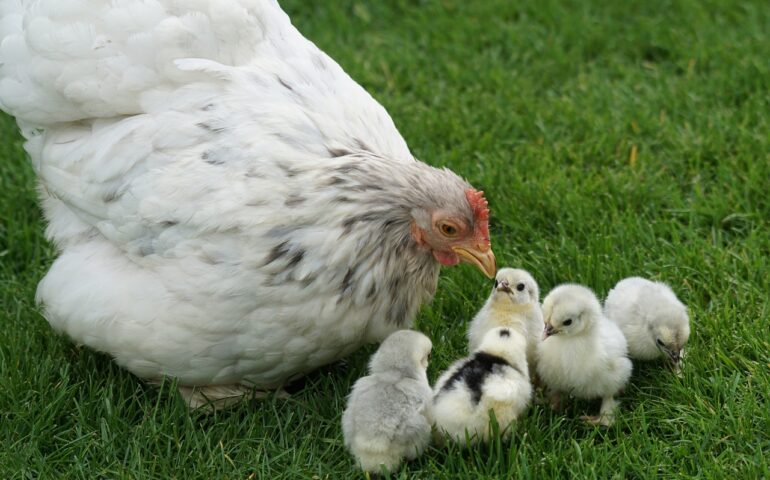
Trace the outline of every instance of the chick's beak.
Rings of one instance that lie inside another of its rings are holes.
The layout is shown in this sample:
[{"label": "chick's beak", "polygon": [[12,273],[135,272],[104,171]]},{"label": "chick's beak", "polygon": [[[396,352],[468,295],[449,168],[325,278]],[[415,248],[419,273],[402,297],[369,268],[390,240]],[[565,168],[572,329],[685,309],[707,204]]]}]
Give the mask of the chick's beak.
[{"label": "chick's beak", "polygon": [[544,331],[543,330],[542,340],[544,340],[550,336],[551,336],[556,333],[553,326],[549,324],[547,326],[546,324]]},{"label": "chick's beak", "polygon": [[494,254],[491,248],[487,245],[482,247],[470,248],[463,246],[455,246],[451,248],[460,258],[462,262],[469,263],[476,266],[489,278],[494,278],[496,271],[496,262]]},{"label": "chick's beak", "polygon": [[503,292],[508,293],[512,293],[512,292],[509,285],[507,281],[503,280],[504,281],[500,281],[497,287],[497,290]]},{"label": "chick's beak", "polygon": [[680,351],[666,351],[666,352],[673,363],[676,364],[680,361],[681,356],[680,355]]}]

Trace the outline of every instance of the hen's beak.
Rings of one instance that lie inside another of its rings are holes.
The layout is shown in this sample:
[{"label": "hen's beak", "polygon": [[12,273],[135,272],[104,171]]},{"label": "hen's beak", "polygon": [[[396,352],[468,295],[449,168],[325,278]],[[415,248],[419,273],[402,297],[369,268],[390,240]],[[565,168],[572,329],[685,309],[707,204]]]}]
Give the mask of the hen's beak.
[{"label": "hen's beak", "polygon": [[475,265],[489,278],[494,278],[496,271],[496,261],[492,249],[487,246],[487,250],[483,251],[477,248],[468,248],[461,246],[456,246],[451,249],[460,257],[461,261]]}]

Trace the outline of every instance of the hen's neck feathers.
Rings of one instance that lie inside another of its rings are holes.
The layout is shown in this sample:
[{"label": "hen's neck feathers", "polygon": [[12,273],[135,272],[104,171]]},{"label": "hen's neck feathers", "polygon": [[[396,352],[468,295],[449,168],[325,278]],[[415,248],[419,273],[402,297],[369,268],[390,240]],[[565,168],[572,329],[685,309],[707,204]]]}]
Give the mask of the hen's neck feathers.
[{"label": "hen's neck feathers", "polygon": [[303,188],[315,205],[292,207],[287,196],[287,209],[296,208],[302,218],[294,217],[292,223],[272,229],[284,251],[285,258],[299,258],[292,267],[301,268],[303,246],[301,238],[320,227],[332,233],[333,247],[327,254],[325,268],[337,270],[337,277],[330,283],[338,295],[337,304],[373,308],[374,318],[385,320],[383,326],[371,321],[367,336],[376,339],[392,331],[394,326],[403,327],[410,323],[421,304],[434,296],[440,266],[429,250],[416,244],[411,235],[414,209],[432,210],[441,206],[467,203],[463,193],[470,185],[449,170],[435,168],[418,161],[393,161],[367,151],[334,151],[337,155],[324,162],[314,162],[305,169],[301,165],[296,166],[287,180]]}]

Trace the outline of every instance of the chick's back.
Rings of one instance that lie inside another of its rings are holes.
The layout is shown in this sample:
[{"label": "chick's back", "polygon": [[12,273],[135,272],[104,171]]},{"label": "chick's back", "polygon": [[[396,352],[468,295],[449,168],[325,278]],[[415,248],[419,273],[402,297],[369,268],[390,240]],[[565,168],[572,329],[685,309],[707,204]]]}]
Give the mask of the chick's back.
[{"label": "chick's back", "polygon": [[348,407],[343,415],[342,422],[345,444],[357,458],[365,470],[377,471],[379,465],[383,464],[390,469],[399,463],[402,457],[413,458],[423,450],[430,440],[429,405],[431,392],[429,386],[414,379],[406,378],[398,378],[394,373],[368,375],[357,381],[349,398]]}]

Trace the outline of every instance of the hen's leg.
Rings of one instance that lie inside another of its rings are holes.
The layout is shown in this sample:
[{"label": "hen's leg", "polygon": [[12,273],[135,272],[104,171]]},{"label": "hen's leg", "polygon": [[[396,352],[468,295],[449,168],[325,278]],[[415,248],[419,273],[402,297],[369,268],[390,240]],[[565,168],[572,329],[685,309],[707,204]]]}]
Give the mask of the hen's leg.
[{"label": "hen's leg", "polygon": [[[225,409],[233,406],[245,399],[263,399],[275,392],[254,390],[253,388],[244,385],[234,384],[232,385],[194,386],[179,386],[178,389],[185,402],[191,410],[200,409],[206,409],[212,411]],[[289,395],[283,390],[280,390],[275,393],[278,398],[288,398]]]}]

